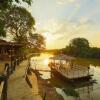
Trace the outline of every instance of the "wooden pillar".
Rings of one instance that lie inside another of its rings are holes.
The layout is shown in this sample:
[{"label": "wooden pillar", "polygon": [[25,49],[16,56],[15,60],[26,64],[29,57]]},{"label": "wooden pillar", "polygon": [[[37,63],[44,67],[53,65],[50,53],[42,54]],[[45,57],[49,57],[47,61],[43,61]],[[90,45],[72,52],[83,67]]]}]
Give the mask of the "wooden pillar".
[{"label": "wooden pillar", "polygon": [[45,91],[43,98],[43,100],[46,100],[46,93]]},{"label": "wooden pillar", "polygon": [[3,83],[4,80],[4,83],[2,92],[1,96],[1,100],[7,100],[7,96],[8,86],[8,79],[6,75],[3,75],[0,77]]},{"label": "wooden pillar", "polygon": [[6,72],[5,73],[9,79],[10,72],[10,68],[8,63],[6,63],[5,66],[5,70]]}]

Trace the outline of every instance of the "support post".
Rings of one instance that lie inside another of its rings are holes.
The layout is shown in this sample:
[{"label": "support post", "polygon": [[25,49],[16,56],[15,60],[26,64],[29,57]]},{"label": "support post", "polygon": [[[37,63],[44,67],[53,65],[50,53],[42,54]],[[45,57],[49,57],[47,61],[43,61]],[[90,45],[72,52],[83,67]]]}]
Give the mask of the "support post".
[{"label": "support post", "polygon": [[0,78],[1,82],[5,81],[4,82],[4,83],[1,96],[1,100],[7,100],[7,96],[8,86],[8,77],[5,75],[1,75]]}]

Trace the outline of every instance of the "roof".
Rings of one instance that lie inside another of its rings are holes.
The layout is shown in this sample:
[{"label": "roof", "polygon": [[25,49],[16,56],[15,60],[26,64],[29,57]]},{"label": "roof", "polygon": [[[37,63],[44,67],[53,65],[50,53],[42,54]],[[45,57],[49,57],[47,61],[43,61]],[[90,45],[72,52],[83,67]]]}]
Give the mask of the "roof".
[{"label": "roof", "polygon": [[2,43],[6,43],[6,41],[5,40],[1,40],[0,38],[0,45]]},{"label": "roof", "polygon": [[59,55],[57,55],[49,58],[49,59],[58,60],[74,60],[75,58],[67,55],[61,54]]},{"label": "roof", "polygon": [[0,38],[0,46],[22,46],[22,44],[20,44],[12,42],[8,42],[4,40],[1,40]]}]

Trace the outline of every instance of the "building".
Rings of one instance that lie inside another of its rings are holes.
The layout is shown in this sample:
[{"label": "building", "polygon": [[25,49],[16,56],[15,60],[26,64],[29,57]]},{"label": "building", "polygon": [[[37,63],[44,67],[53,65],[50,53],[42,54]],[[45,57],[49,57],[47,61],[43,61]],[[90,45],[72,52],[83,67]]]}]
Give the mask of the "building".
[{"label": "building", "polygon": [[21,57],[21,50],[22,44],[13,43],[11,42],[7,42],[4,40],[0,40],[0,60],[10,60],[12,56],[13,60],[14,59]]}]

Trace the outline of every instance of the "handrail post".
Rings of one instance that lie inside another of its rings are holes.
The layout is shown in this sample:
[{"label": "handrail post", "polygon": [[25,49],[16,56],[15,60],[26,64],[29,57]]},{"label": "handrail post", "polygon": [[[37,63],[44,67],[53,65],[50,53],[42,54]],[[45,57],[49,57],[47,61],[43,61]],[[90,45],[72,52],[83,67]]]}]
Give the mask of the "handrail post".
[{"label": "handrail post", "polygon": [[0,90],[1,88],[0,93],[0,100],[7,100],[7,96],[8,86],[8,80],[10,73],[10,67],[8,63],[5,64],[5,69],[3,74],[1,75],[0,76]]},{"label": "handrail post", "polygon": [[8,78],[9,78],[10,72],[10,67],[8,63],[6,63],[5,66],[5,70],[4,75],[5,73]]},{"label": "handrail post", "polygon": [[5,75],[1,75],[0,78],[2,83],[4,80],[3,90],[2,88],[1,100],[7,100],[7,94],[8,82],[8,77]]},{"label": "handrail post", "polygon": [[6,82],[4,82],[3,93],[3,100],[7,100],[7,91],[8,85],[8,81],[7,76],[4,81]]},{"label": "handrail post", "polygon": [[43,98],[43,100],[46,100],[46,93],[45,91]]},{"label": "handrail post", "polygon": [[14,72],[16,68],[16,60],[14,60],[14,67],[13,65],[14,69],[13,68]]}]

